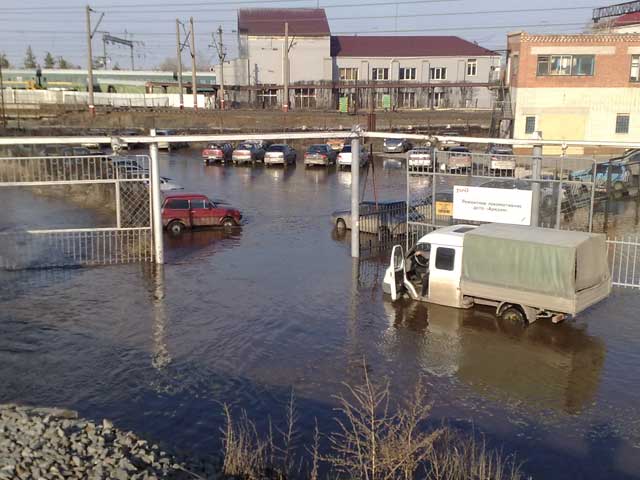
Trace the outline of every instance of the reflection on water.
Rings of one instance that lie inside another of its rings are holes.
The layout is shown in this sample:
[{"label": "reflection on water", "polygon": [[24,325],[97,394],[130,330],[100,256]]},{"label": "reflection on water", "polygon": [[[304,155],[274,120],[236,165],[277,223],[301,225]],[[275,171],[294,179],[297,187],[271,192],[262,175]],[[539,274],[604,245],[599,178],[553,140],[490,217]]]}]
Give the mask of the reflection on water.
[{"label": "reflection on water", "polygon": [[561,326],[541,321],[526,328],[515,327],[495,317],[493,310],[486,307],[476,307],[466,310],[410,301],[384,301],[390,324],[385,336],[387,350],[391,352],[399,350],[413,352],[420,360],[422,368],[432,375],[455,376],[479,392],[522,402],[533,410],[552,408],[572,414],[578,413],[594,399],[601,378],[605,356],[605,348],[602,341],[587,334],[584,329],[568,323]]},{"label": "reflection on water", "polygon": [[186,230],[179,235],[173,235],[167,232],[164,233],[165,257],[165,261],[169,263],[182,262],[187,260],[191,261],[201,258],[208,258],[223,249],[238,245],[240,239],[242,234],[242,227],[236,227],[232,229],[218,228],[205,228]]}]

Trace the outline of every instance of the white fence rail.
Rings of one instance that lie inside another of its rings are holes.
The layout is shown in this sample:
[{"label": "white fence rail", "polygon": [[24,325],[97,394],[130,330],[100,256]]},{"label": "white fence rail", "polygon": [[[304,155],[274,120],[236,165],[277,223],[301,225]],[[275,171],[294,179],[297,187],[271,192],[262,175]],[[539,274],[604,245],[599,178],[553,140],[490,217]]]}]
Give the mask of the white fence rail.
[{"label": "white fence rail", "polygon": [[632,236],[614,237],[607,240],[608,252],[608,257],[611,268],[612,279],[613,285],[624,287],[629,287],[640,288],[640,235]]}]

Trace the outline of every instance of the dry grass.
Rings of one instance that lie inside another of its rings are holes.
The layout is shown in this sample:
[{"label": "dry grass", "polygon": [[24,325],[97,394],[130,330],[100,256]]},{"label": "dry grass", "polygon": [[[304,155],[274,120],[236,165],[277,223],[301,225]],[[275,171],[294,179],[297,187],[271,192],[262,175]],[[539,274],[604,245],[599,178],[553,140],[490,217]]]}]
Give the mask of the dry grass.
[{"label": "dry grass", "polygon": [[319,480],[322,471],[330,472],[324,477],[369,480],[412,480],[416,479],[441,480],[521,480],[525,478],[515,458],[487,448],[484,438],[479,443],[475,436],[465,437],[446,427],[431,429],[426,425],[432,406],[427,403],[423,383],[419,382],[413,393],[403,403],[390,407],[389,383],[377,384],[371,381],[365,365],[362,385],[353,386],[345,383],[346,395],[335,396],[338,402],[336,419],[337,429],[328,436],[328,454],[321,455],[321,434],[316,420],[312,446],[304,448],[306,458],[296,457],[298,436],[296,426],[298,418],[293,393],[286,406],[286,428],[274,430],[270,420],[267,434],[260,436],[254,423],[243,410],[236,422],[228,405],[223,406],[227,424],[223,431],[224,461],[222,470],[225,475],[249,480],[302,478]]}]

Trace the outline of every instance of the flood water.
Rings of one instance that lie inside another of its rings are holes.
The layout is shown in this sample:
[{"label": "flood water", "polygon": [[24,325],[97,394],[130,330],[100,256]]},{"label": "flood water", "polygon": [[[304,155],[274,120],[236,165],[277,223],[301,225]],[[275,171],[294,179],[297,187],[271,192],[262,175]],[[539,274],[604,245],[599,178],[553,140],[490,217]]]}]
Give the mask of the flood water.
[{"label": "flood water", "polygon": [[[330,213],[350,206],[350,173],[319,169],[204,166],[195,149],[161,155],[161,172],[184,186],[186,190],[225,200],[243,211],[245,225],[230,234],[215,230],[188,232],[180,237],[165,237],[167,264],[158,273],[143,265],[132,265],[60,270],[0,272],[0,401],[72,408],[91,419],[112,418],[118,426],[183,450],[210,453],[220,448],[221,402],[244,408],[263,427],[269,416],[281,423],[291,391],[295,391],[300,430],[310,432],[316,418],[323,433],[332,431],[336,394],[344,392],[343,382],[359,382],[364,358],[374,380],[389,378],[394,398],[407,398],[420,377],[427,383],[435,424],[444,419],[454,426],[485,435],[489,443],[524,460],[524,471],[536,478],[636,478],[640,476],[640,292],[615,288],[611,297],[568,323],[553,325],[541,322],[516,330],[495,319],[490,309],[459,310],[404,301],[393,305],[382,293],[381,284],[385,264],[373,261],[352,264],[348,239],[340,239],[332,230]],[[379,161],[376,172],[376,191],[381,199],[402,199],[405,191],[405,170],[385,170]],[[23,205],[41,205],[37,200],[24,199],[0,214],[0,224],[6,225]],[[70,208],[58,220],[67,226],[79,213]],[[364,196],[371,198],[373,191],[370,174]]]}]

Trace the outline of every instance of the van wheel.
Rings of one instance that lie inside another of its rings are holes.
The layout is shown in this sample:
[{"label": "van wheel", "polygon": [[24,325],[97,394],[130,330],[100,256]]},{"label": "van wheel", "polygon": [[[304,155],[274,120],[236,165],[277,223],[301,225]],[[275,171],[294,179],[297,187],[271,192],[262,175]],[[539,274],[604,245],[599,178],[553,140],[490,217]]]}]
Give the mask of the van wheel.
[{"label": "van wheel", "polygon": [[176,220],[177,221],[172,221],[167,227],[169,232],[174,235],[180,235],[183,231],[185,227],[184,226],[181,222]]},{"label": "van wheel", "polygon": [[346,230],[346,223],[342,218],[338,218],[336,222],[336,229],[341,231]]},{"label": "van wheel", "polygon": [[512,325],[525,326],[527,323],[526,318],[522,310],[515,306],[511,306],[502,311],[501,318]]},{"label": "van wheel", "polygon": [[231,218],[229,217],[225,217],[222,222],[222,226],[226,228],[229,228],[237,226],[236,222]]}]

